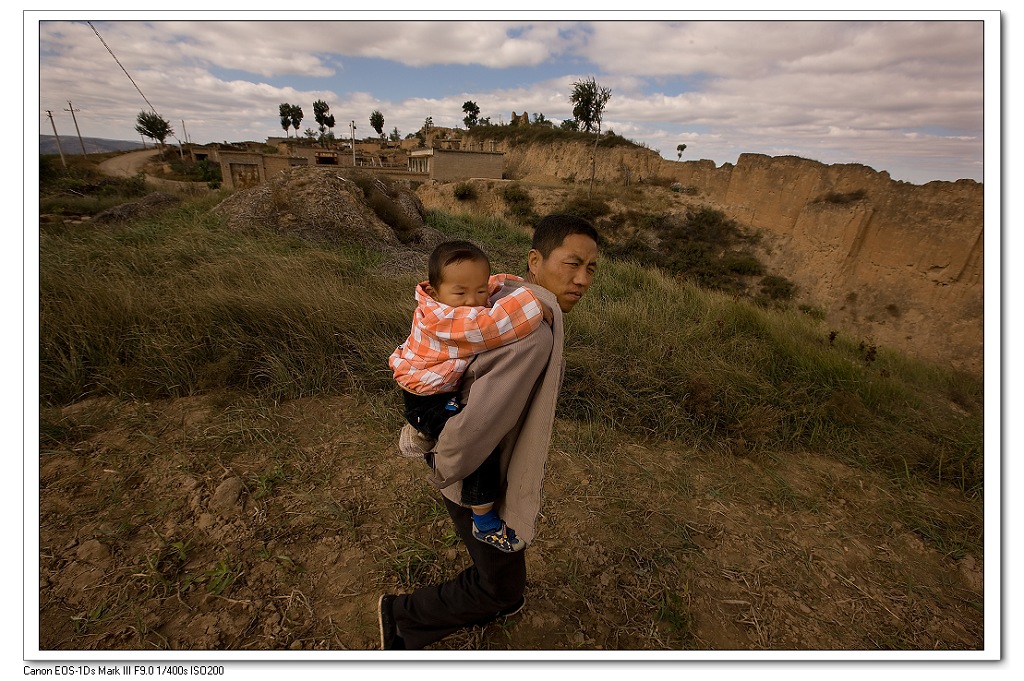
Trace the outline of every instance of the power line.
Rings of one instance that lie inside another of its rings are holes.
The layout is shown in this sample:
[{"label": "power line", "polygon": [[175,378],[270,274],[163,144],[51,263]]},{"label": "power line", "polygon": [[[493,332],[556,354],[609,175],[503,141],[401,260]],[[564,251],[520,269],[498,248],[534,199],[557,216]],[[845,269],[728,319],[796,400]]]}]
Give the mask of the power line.
[{"label": "power line", "polygon": [[100,41],[111,55],[115,61],[135,87],[136,89],[149,106],[151,111],[156,112],[156,110],[146,97],[139,87],[125,68],[118,59],[99,33],[97,29],[93,26],[91,22],[86,22],[93,30]]},{"label": "power line", "polygon": [[[153,113],[159,115],[154,106],[151,104],[132,77],[118,59],[112,50],[92,23],[88,21],[86,23],[90,26],[100,41],[110,54],[114,60],[122,70],[145,101]],[[172,130],[171,135],[174,139],[178,139]]]}]

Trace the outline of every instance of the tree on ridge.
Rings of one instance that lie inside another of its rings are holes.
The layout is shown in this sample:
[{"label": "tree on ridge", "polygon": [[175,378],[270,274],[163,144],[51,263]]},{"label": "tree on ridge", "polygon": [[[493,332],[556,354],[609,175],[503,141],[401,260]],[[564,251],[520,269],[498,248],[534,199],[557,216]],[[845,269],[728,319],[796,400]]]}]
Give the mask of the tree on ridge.
[{"label": "tree on ridge", "polygon": [[569,100],[573,105],[573,115],[584,132],[595,131],[595,140],[592,155],[592,167],[590,187],[589,193],[592,195],[594,180],[596,172],[596,150],[601,132],[601,124],[605,107],[611,96],[611,90],[598,84],[592,76],[584,80],[574,82]]}]

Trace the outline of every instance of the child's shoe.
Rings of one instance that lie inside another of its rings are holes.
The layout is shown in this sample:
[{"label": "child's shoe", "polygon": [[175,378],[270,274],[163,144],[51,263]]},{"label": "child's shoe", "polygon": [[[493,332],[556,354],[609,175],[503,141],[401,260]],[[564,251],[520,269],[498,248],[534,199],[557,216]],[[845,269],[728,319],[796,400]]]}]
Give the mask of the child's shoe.
[{"label": "child's shoe", "polygon": [[417,459],[423,459],[425,454],[431,451],[436,444],[436,440],[428,438],[410,424],[406,424],[400,432],[399,443],[399,450],[402,456],[406,458]]},{"label": "child's shoe", "polygon": [[504,521],[500,521],[500,525],[490,530],[481,530],[474,520],[473,527],[473,536],[478,540],[502,551],[506,553],[511,553],[519,551],[526,547],[526,542],[519,538],[511,528],[508,528]]}]

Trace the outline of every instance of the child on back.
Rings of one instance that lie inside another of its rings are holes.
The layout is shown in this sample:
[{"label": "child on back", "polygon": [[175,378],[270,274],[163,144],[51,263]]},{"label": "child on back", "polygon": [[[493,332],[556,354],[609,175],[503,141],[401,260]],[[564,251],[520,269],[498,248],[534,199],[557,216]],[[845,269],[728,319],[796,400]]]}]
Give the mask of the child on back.
[{"label": "child on back", "polygon": [[[403,392],[407,424],[400,437],[400,447],[405,455],[427,456],[448,419],[460,411],[459,384],[466,369],[475,354],[517,341],[535,331],[544,320],[550,322],[552,313],[528,288],[523,287],[491,303],[491,297],[501,290],[506,281],[522,279],[508,274],[490,275],[490,261],[483,251],[467,240],[441,243],[431,254],[428,263],[428,280],[419,284],[415,292],[417,304],[410,337],[390,355],[389,364]],[[506,552],[519,551],[526,546],[493,510],[499,484],[499,455],[495,449],[478,469],[463,479],[462,502],[473,510],[474,538]]]}]

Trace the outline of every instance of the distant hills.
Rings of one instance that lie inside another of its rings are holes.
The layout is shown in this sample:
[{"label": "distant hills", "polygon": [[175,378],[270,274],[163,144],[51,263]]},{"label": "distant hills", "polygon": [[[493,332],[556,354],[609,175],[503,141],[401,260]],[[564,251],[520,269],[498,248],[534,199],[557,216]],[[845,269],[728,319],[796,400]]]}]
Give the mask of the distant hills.
[{"label": "distant hills", "polygon": [[83,143],[87,154],[137,150],[143,148],[143,143],[136,141],[114,140],[98,138],[83,137],[80,144],[78,136],[60,136],[60,148],[58,148],[57,139],[54,135],[40,135],[40,155],[59,154],[61,150],[68,155],[81,155]]}]

